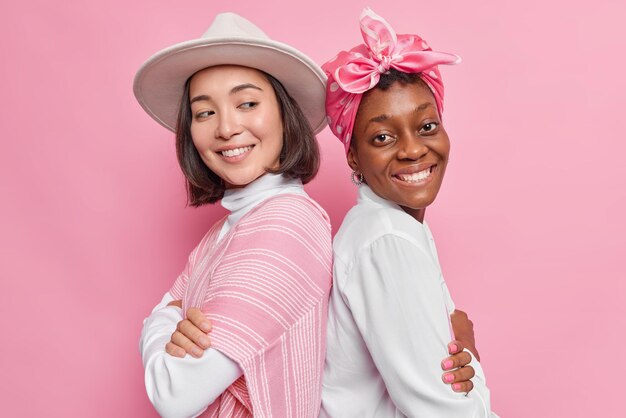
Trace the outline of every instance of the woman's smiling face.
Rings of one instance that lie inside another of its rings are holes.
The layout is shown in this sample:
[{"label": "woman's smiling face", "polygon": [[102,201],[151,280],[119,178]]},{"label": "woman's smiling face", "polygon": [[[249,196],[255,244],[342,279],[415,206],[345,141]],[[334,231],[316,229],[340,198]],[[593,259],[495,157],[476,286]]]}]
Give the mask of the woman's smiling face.
[{"label": "woman's smiling face", "polygon": [[441,186],[449,156],[450,146],[448,137],[441,123],[434,98],[430,90],[421,81],[407,84],[396,82],[385,90],[375,88],[366,93],[362,99],[356,117],[352,142],[348,155],[348,161],[352,169],[363,174],[364,180],[376,194],[399,205],[408,213],[421,222],[423,219],[424,209],[434,201]]},{"label": "woman's smiling face", "polygon": [[208,168],[225,181],[227,187],[242,187],[266,173],[266,169],[277,169],[280,164],[279,159],[283,144],[283,128],[280,107],[273,88],[269,81],[260,71],[246,67],[227,65],[207,68],[195,74],[190,81],[189,93],[192,116],[191,131],[193,142],[201,158]]}]

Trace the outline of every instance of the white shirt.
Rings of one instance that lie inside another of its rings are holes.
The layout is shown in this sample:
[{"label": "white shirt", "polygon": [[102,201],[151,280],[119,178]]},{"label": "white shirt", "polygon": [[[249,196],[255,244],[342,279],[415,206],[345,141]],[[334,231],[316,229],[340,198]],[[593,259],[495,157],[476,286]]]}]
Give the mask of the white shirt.
[{"label": "white shirt", "polygon": [[449,323],[449,315],[455,308],[441,273],[434,241],[427,225],[420,223],[395,204],[378,196],[367,185],[360,185],[358,204],[348,212],[334,240],[334,270],[327,331],[327,352],[323,383],[321,416],[335,418],[446,417],[491,417],[490,400],[482,369],[476,360],[471,363],[475,369],[474,388],[468,395],[453,392],[441,379],[440,361],[447,356],[447,343],[453,339]]},{"label": "white shirt", "polygon": [[[233,383],[243,374],[238,364],[212,347],[206,350],[201,358],[197,359],[189,355],[182,358],[173,357],[165,352],[165,347],[183,316],[182,310],[178,307],[166,305],[174,299],[168,291],[149,317],[145,319],[140,340],[140,350],[145,370],[145,383],[148,396],[158,413],[164,417],[194,417],[200,415],[210,405]],[[231,212],[221,230],[218,239],[222,238],[243,216],[260,203],[270,197],[280,194],[289,193],[306,195],[300,179],[288,179],[280,175],[267,173],[245,187],[227,190],[221,202],[222,206]]]}]

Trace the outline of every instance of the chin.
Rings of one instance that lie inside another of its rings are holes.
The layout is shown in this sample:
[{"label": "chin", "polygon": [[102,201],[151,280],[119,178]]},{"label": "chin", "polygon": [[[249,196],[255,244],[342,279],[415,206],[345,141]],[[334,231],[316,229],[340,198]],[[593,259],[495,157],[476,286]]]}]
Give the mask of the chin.
[{"label": "chin", "polygon": [[239,175],[233,176],[225,181],[235,187],[243,187],[251,183],[263,175],[265,171],[258,173],[242,173]]},{"label": "chin", "polygon": [[401,203],[399,203],[399,205],[405,207],[415,210],[425,209],[432,204],[435,200],[436,196],[434,196],[434,197],[426,199],[412,200],[405,201]]}]

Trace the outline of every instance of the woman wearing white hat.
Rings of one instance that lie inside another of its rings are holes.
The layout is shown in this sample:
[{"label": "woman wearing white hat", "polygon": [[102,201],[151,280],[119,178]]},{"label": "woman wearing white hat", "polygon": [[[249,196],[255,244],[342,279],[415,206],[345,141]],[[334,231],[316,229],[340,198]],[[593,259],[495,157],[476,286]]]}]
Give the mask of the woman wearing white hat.
[{"label": "woman wearing white hat", "polygon": [[[220,416],[314,417],[319,413],[322,369],[324,364],[327,304],[331,284],[332,258],[330,225],[325,211],[305,194],[302,185],[314,177],[319,167],[319,153],[314,134],[325,127],[325,74],[313,61],[292,47],[272,40],[251,23],[233,13],[220,14],[200,39],[174,45],[152,56],[137,73],[134,86],[136,98],[149,115],[176,134],[177,157],[187,181],[189,205],[196,206],[220,201],[231,214],[215,224],[193,251],[187,265],[170,290],[144,322],[140,346],[145,369],[146,388],[151,401],[162,416]],[[464,361],[454,356],[456,365]]]},{"label": "woman wearing white hat", "polygon": [[[266,416],[315,416],[319,408],[327,303],[331,283],[332,259],[330,224],[324,210],[306,195],[302,185],[314,177],[319,167],[319,150],[313,133],[325,128],[325,76],[317,65],[294,48],[272,40],[251,23],[233,13],[219,14],[202,38],[169,47],[152,56],[137,73],[134,86],[135,96],[149,115],[176,134],[177,157],[187,180],[189,205],[196,206],[220,201],[231,213],[212,227],[190,256],[186,268],[144,324],[141,342],[148,396],[162,416],[195,416],[207,409],[208,416]],[[194,338],[187,330],[198,324],[206,332]],[[185,357],[181,347],[188,349],[194,355]]]}]

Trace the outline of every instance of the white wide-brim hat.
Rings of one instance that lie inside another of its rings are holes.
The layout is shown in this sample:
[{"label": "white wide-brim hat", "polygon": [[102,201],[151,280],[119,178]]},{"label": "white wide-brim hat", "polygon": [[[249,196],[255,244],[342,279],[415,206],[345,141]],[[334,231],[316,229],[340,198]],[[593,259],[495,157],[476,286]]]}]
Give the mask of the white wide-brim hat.
[{"label": "white wide-brim hat", "polygon": [[213,22],[201,38],[180,43],[161,50],[148,59],[137,72],[134,81],[134,94],[140,104],[149,115],[169,130],[175,131],[178,113],[184,87],[187,79],[200,70],[217,65],[239,65],[253,68],[266,72],[281,82],[289,94],[299,105],[315,133],[319,132],[326,126],[325,107],[325,92],[326,76],[319,66],[307,56],[289,45],[272,40],[254,24],[234,13],[224,13],[216,16]]}]

